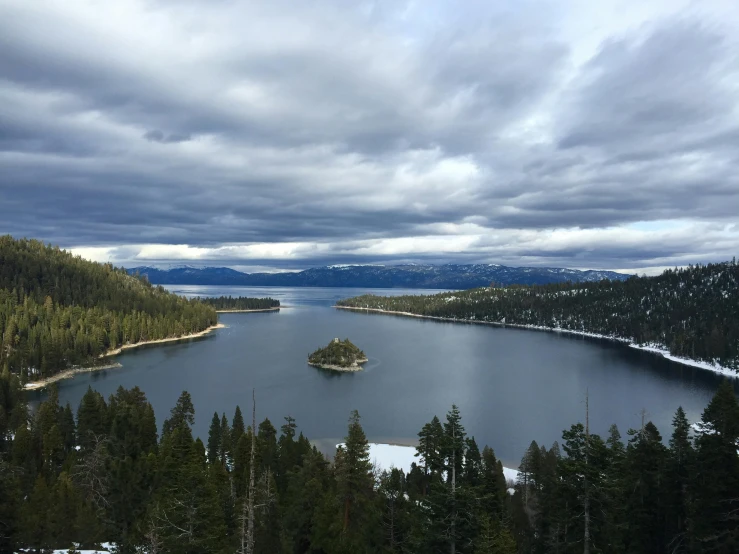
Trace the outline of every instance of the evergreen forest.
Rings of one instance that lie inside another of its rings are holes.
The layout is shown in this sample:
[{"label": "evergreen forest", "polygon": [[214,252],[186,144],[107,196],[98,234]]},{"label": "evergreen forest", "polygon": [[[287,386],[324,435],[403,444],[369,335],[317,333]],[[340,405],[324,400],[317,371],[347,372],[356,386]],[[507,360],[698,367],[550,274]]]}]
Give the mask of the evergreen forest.
[{"label": "evergreen forest", "polygon": [[236,311],[245,310],[263,310],[276,308],[280,307],[280,301],[270,298],[260,298],[242,297],[222,296],[220,297],[198,297],[194,299],[214,308],[218,311],[222,310],[227,311],[232,310]]},{"label": "evergreen forest", "polygon": [[603,280],[599,282],[497,287],[493,284],[489,287],[431,295],[385,297],[366,295],[338,301],[337,306],[409,313],[419,315],[469,321],[524,325],[591,333],[624,340],[642,345],[647,344],[667,349],[673,355],[713,363],[739,371],[739,268],[735,259],[730,262],[691,266],[682,269],[666,270],[662,275],[651,277],[632,277],[623,281]]},{"label": "evergreen forest", "polygon": [[122,345],[181,336],[205,330],[217,322],[217,315],[213,307],[177,296],[108,264],[98,264],[35,240],[18,240],[3,235],[0,239],[0,369],[18,375],[22,382],[45,378],[71,367],[96,365],[103,354]]},{"label": "evergreen forest", "polygon": [[483,554],[574,553],[655,554],[712,552],[730,554],[739,549],[739,406],[731,383],[724,381],[694,427],[679,407],[666,437],[648,420],[622,437],[615,425],[604,438],[590,431],[587,422],[574,424],[562,433],[562,441],[545,448],[533,441],[522,458],[517,483],[505,482],[502,465],[490,447],[480,447],[465,430],[459,409],[454,405],[442,420],[434,416],[418,433],[417,460],[407,474],[396,468],[379,472],[369,460],[368,444],[358,412],[349,415],[345,444],[330,462],[299,432],[296,421],[287,415],[278,430],[267,418],[256,426],[255,412],[214,413],[206,443],[192,434],[195,411],[190,394],[183,392],[160,429],[143,390],[122,388],[106,399],[90,388],[76,407],[59,405],[56,390],[30,415],[18,377],[4,371],[0,383],[0,552],[96,547],[102,542],[115,542],[117,553],[182,554],[241,553],[456,553]]}]

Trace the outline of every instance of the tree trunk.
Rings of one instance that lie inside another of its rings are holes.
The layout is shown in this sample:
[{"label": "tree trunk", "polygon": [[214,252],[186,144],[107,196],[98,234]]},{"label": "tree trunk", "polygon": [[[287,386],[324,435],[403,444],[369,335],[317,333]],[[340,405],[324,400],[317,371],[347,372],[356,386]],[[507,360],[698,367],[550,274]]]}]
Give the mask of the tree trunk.
[{"label": "tree trunk", "polygon": [[344,508],[343,531],[346,532],[349,524],[350,506],[350,500],[349,498],[345,498]]},{"label": "tree trunk", "polygon": [[590,495],[588,477],[589,451],[589,400],[587,390],[586,392],[586,424],[585,433],[586,437],[585,446],[585,463],[584,488],[584,551],[583,549],[584,554],[590,554]]},{"label": "tree trunk", "polygon": [[247,508],[248,516],[246,539],[246,554],[253,554],[254,550],[254,506],[255,484],[255,473],[254,469],[255,459],[256,416],[255,415],[255,393],[253,388],[253,406],[252,429],[252,439],[250,461],[250,473]]},{"label": "tree trunk", "polygon": [[454,424],[453,429],[452,473],[451,485],[452,497],[452,512],[450,554],[456,554],[456,539],[455,535],[456,531],[456,475],[456,426]]}]

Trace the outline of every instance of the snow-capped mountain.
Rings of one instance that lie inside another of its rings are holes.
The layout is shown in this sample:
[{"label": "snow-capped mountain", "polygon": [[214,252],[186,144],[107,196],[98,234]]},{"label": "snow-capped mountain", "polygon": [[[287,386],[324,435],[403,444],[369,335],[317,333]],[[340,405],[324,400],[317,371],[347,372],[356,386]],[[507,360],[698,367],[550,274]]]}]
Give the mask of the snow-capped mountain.
[{"label": "snow-capped mountain", "polygon": [[561,268],[513,267],[491,264],[400,265],[396,266],[368,265],[352,265],[348,264],[308,269],[300,272],[282,273],[244,273],[225,267],[213,267],[195,268],[190,266],[161,269],[150,267],[139,267],[128,269],[128,273],[144,275],[154,284],[189,284],[212,285],[345,287],[466,289],[495,284],[499,285],[522,284],[543,284],[561,282],[591,282],[605,279],[616,280],[626,280],[630,275],[608,271],[580,270]]}]

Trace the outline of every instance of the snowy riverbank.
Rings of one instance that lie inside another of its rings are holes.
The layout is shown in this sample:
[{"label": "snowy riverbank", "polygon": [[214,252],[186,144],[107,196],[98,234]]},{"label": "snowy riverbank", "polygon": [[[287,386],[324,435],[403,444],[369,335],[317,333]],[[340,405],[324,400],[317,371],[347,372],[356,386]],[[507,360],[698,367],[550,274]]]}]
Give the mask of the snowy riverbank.
[{"label": "snowy riverbank", "polygon": [[335,308],[348,310],[369,312],[418,318],[457,323],[491,325],[570,334],[592,338],[610,340],[620,342],[633,348],[660,355],[673,362],[714,372],[728,377],[739,378],[739,372],[719,364],[671,355],[668,350],[661,345],[650,344],[646,345],[640,345],[625,338],[560,328],[531,325],[463,319],[449,318],[416,314],[409,312],[386,310],[375,308],[365,308],[335,305]]}]

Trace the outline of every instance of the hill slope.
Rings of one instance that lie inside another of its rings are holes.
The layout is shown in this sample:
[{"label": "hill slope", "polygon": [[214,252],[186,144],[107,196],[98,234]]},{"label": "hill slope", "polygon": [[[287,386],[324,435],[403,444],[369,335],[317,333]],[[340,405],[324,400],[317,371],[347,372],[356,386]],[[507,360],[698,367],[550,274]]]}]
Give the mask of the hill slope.
[{"label": "hill slope", "polygon": [[405,312],[419,315],[478,321],[537,326],[598,334],[642,344],[649,344],[668,349],[672,355],[708,362],[716,362],[728,368],[739,369],[739,267],[735,261],[668,271],[657,277],[633,277],[625,281],[606,281],[591,283],[499,288],[484,288],[427,296],[404,296],[394,297],[362,296],[340,301],[339,306]]},{"label": "hill slope", "polygon": [[102,354],[123,344],[174,337],[204,330],[218,321],[215,310],[199,302],[184,299],[127,274],[124,270],[84,260],[69,253],[34,240],[18,240],[5,236],[0,238],[0,369],[7,368],[25,381],[50,376],[71,366],[92,364]]},{"label": "hill slope", "polygon": [[487,286],[492,282],[499,285],[522,284],[544,284],[570,281],[575,282],[590,282],[604,279],[619,280],[627,279],[629,275],[606,271],[583,271],[559,268],[516,268],[491,264],[446,264],[442,265],[411,265],[389,266],[359,265],[319,267],[292,273],[242,273],[228,268],[218,267],[195,268],[183,267],[164,270],[150,267],[140,267],[129,269],[129,273],[145,276],[154,284],[186,284],[219,285],[320,287],[412,288],[460,289]]}]

